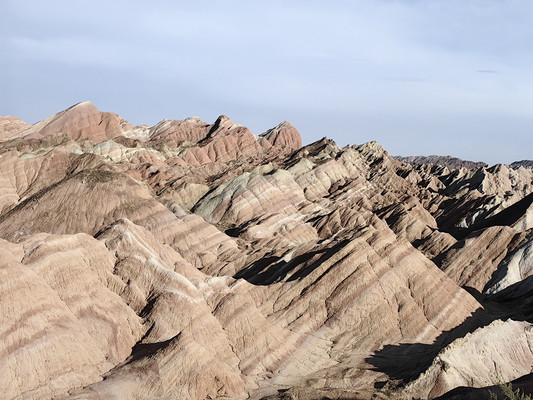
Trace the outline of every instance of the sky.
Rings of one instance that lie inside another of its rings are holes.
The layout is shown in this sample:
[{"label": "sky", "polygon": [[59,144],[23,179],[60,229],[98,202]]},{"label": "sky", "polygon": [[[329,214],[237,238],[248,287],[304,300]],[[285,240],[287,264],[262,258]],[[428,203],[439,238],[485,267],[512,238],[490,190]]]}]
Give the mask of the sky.
[{"label": "sky", "polygon": [[183,119],[192,115],[213,123],[221,113],[259,134],[287,119],[300,131],[304,145],[328,136],[342,146],[376,140],[392,155],[448,155],[493,164],[533,158],[533,0],[331,0],[327,1],[163,0],[0,0],[0,115],[15,115],[32,124],[81,101],[91,101],[102,111],[116,112],[131,123],[152,125],[164,119]]}]

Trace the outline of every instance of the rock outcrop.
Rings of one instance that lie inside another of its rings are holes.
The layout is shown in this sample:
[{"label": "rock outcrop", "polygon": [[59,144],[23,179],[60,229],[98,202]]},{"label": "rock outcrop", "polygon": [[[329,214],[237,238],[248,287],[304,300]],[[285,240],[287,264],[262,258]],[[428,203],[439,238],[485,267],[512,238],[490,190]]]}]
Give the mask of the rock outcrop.
[{"label": "rock outcrop", "polygon": [[222,115],[212,125],[194,117],[134,127],[115,114],[101,112],[86,101],[31,126],[12,116],[0,119],[0,316],[3,322],[0,346],[0,387],[7,399],[59,398],[68,399],[151,399],[156,398],[219,399],[403,399],[451,396],[462,386],[484,388],[529,374],[533,362],[531,324],[533,317],[532,170],[522,167],[464,165],[408,164],[392,157],[376,141],[342,148],[326,138],[303,147],[299,131],[286,121],[258,136]]},{"label": "rock outcrop", "polygon": [[5,117],[0,117],[0,140],[3,140],[4,137],[9,137],[27,129],[30,125],[26,124],[25,122],[18,118],[13,116],[9,116]]},{"label": "rock outcrop", "polygon": [[73,139],[89,138],[97,142],[112,138],[119,135],[124,131],[133,129],[133,126],[116,114],[101,112],[91,102],[81,102],[59,113],[24,130],[18,130],[12,135],[7,136],[5,139],[11,139],[15,137],[34,138],[41,138],[48,135],[63,134]]},{"label": "rock outcrop", "polygon": [[301,137],[299,133],[293,125],[286,121],[285,121],[273,128],[260,135],[261,138],[263,138],[271,144],[271,145],[283,148],[288,148],[296,150],[300,149],[302,145]]}]

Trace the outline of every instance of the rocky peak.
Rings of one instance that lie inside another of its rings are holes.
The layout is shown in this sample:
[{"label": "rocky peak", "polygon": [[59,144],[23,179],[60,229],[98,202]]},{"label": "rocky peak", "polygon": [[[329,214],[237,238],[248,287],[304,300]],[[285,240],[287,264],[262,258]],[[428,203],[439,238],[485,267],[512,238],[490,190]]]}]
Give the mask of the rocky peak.
[{"label": "rocky peak", "polygon": [[211,127],[208,134],[209,136],[213,136],[222,131],[225,131],[230,129],[234,124],[232,120],[228,117],[225,115],[220,115],[215,122]]},{"label": "rocky peak", "polygon": [[31,125],[27,124],[23,121],[17,117],[13,116],[6,116],[4,117],[0,117],[0,141],[4,137],[9,137],[17,134],[29,128]]},{"label": "rocky peak", "polygon": [[261,134],[260,137],[264,138],[274,146],[277,146],[297,150],[302,147],[302,142],[301,137],[299,132],[293,125],[286,121],[284,121],[273,128]]},{"label": "rocky peak", "polygon": [[128,130],[132,130],[133,126],[116,114],[113,113],[101,112],[92,102],[86,101],[74,105],[34,125],[22,134],[30,138],[38,138],[51,135],[63,134],[75,140],[85,138],[97,142],[101,142],[119,135]]},{"label": "rocky peak", "polygon": [[189,117],[182,121],[180,120],[164,120],[149,129],[149,138],[153,141],[162,140],[166,141],[171,140],[178,144],[184,142],[189,142],[196,143],[202,140],[207,136],[210,129],[210,125],[202,121],[197,117]]}]

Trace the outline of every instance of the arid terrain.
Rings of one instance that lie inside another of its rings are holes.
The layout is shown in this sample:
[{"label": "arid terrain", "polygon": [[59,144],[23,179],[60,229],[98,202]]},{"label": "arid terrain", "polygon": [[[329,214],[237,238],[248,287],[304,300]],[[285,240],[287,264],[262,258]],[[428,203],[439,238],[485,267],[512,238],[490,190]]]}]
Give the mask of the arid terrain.
[{"label": "arid terrain", "polygon": [[412,157],[399,162],[375,141],[342,148],[326,138],[303,147],[299,131],[286,121],[258,136],[222,115],[212,124],[193,117],[182,120],[165,120],[153,126],[133,126],[118,115],[100,111],[91,103],[85,101],[32,126],[15,117],[0,117],[0,390],[2,399],[198,399],[485,399],[498,383],[515,381],[517,388],[533,389],[533,171],[527,161],[511,165],[460,164],[462,160]]}]

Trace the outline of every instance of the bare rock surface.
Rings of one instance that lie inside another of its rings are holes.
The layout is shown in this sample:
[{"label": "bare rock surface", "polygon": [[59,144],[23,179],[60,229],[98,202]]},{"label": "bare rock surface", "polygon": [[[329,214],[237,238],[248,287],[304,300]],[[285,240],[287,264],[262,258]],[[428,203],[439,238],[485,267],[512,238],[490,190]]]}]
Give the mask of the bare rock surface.
[{"label": "bare rock surface", "polygon": [[491,294],[497,293],[517,283],[524,281],[533,274],[533,240],[530,233],[528,237],[521,241],[521,243],[517,248],[512,251],[507,253],[507,255],[498,265],[498,269],[493,275],[491,281],[487,283],[484,289],[484,292]]},{"label": "bare rock surface", "polygon": [[286,121],[258,136],[223,115],[210,125],[197,117],[163,121],[153,126],[133,126],[115,114],[102,112],[88,101],[74,106],[32,126],[10,116],[0,119],[0,312],[3,323],[0,345],[0,387],[7,399],[61,398],[66,399],[310,399],[403,399],[451,396],[461,387],[484,388],[529,374],[533,361],[531,327],[533,317],[532,206],[533,171],[523,167],[442,164],[429,160],[407,164],[392,157],[376,141],[342,148],[326,138],[303,147],[300,133]]},{"label": "bare rock surface", "polygon": [[39,138],[54,134],[64,134],[73,139],[88,138],[98,142],[120,135],[124,130],[128,130],[133,128],[129,123],[116,114],[101,112],[91,102],[82,102],[31,126],[27,129],[16,132],[12,135],[8,136],[7,139],[11,139],[16,137],[33,138]]},{"label": "bare rock surface", "polygon": [[98,241],[86,234],[63,236],[54,236],[39,234],[29,238],[18,246],[3,245],[0,272],[2,276],[0,311],[3,323],[1,349],[2,358],[1,371],[3,394],[6,398],[44,398],[67,392],[73,387],[82,386],[100,379],[100,375],[129,356],[131,347],[140,339],[142,331],[141,320],[108,286],[108,280],[112,273],[114,256]]},{"label": "bare rock surface", "polygon": [[296,150],[300,149],[302,145],[301,137],[299,133],[293,125],[286,121],[284,121],[275,127],[260,135],[263,138],[267,141],[273,146],[282,147],[288,148]]},{"label": "bare rock surface", "polygon": [[3,140],[4,137],[8,137],[16,134],[29,128],[29,125],[17,117],[13,116],[7,116],[5,117],[0,117],[0,140]]},{"label": "bare rock surface", "polygon": [[[513,380],[531,372],[531,358],[533,354],[533,330],[530,323],[510,320],[505,321],[497,320],[487,326],[479,329],[455,341],[440,352],[426,372],[408,386],[407,391],[414,391],[419,396],[425,398],[435,398],[456,387],[465,386],[480,387],[489,386],[495,382],[505,382]],[[483,352],[478,351],[481,347]]]}]

